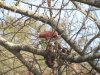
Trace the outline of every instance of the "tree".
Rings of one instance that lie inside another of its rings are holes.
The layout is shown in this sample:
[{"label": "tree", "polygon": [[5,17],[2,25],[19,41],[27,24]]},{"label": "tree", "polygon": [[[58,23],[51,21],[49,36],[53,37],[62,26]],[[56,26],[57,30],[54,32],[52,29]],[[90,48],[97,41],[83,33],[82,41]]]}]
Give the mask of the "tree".
[{"label": "tree", "polygon": [[[23,65],[27,67],[29,75],[31,71],[34,75],[44,75],[45,71],[46,63],[42,64],[48,59],[46,58],[45,60],[45,57],[49,56],[53,58],[55,58],[54,65],[53,63],[54,67],[56,65],[57,66],[48,71],[52,74],[51,70],[53,70],[53,74],[55,75],[70,74],[72,75],[74,73],[77,75],[82,75],[86,74],[89,75],[100,74],[100,46],[99,42],[100,38],[99,39],[100,33],[100,25],[98,12],[100,7],[99,5],[100,1],[98,0],[93,0],[92,2],[89,0],[56,0],[52,2],[51,1],[52,5],[53,6],[47,7],[47,1],[43,1],[43,2],[38,1],[34,2],[34,0],[29,2],[27,1],[29,0],[24,1],[20,1],[18,6],[15,5],[14,2],[16,3],[16,1],[11,2],[10,3],[6,3],[10,1],[0,1],[1,12],[1,16],[0,29],[1,34],[0,39],[0,43],[2,51],[6,49],[7,53],[4,53],[8,55],[7,56],[11,55],[8,52],[12,53],[13,55],[11,56],[14,56],[9,58],[13,58],[15,56],[19,60],[20,60]],[[48,43],[53,43],[45,40],[41,40],[38,36],[39,33],[43,32],[42,27],[44,30],[44,32],[49,31],[55,32],[56,31],[58,33],[59,37],[58,41],[60,41],[59,44],[63,47],[61,48],[54,48],[56,44],[51,44],[51,47],[54,47],[52,48],[58,51],[56,52],[50,52],[52,53],[47,52],[48,48]],[[13,69],[12,67],[7,65],[7,71],[1,72],[1,74],[5,74],[12,70],[13,70],[17,68],[22,67],[22,65],[15,67],[16,64],[13,64]],[[47,10],[52,10],[52,12],[52,16],[51,16],[47,14],[51,12]],[[80,2],[85,3],[90,5],[86,6],[86,5],[76,2]],[[66,53],[62,50],[69,51],[72,53]],[[39,61],[39,59],[42,60],[43,58],[43,61]],[[94,8],[93,6],[97,7],[99,8]],[[14,19],[13,17],[12,19],[13,15],[15,15]],[[9,57],[8,56],[7,60],[8,62]],[[50,68],[47,68],[46,72],[47,74],[47,70]],[[25,6],[24,9],[21,7]],[[8,15],[12,17],[7,17]],[[36,6],[36,2],[38,2]],[[54,62],[50,62],[48,63],[52,63]],[[19,70],[18,73],[20,74]],[[3,55],[2,58],[4,58]],[[59,63],[60,61],[61,65]],[[79,69],[79,70],[76,69],[80,68]],[[26,9],[28,8],[29,10]],[[41,46],[43,47],[38,47]]]}]

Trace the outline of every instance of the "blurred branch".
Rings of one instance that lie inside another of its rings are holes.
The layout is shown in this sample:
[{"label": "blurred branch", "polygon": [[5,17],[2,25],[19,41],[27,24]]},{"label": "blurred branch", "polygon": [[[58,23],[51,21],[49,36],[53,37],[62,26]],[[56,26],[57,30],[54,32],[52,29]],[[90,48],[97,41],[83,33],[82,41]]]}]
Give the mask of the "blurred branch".
[{"label": "blurred branch", "polygon": [[[14,44],[14,43],[9,42],[3,38],[1,36],[0,39],[0,45],[4,47],[15,55],[19,58],[20,58],[21,62],[22,60],[25,61],[23,57],[21,55],[19,51],[22,50],[30,52],[36,54],[44,56],[45,54],[45,52],[44,51],[40,51],[36,50],[33,48],[27,45]],[[84,62],[96,59],[96,58],[100,58],[100,53],[95,53],[93,54],[81,56],[80,56],[68,55],[70,56],[61,54],[62,58],[63,59],[71,62],[75,62],[79,63],[80,62]],[[99,49],[99,48],[100,47],[96,48]],[[55,53],[54,54],[55,56]]]},{"label": "blurred branch", "polygon": [[99,59],[100,57],[100,53],[93,53],[95,54],[91,54],[82,56],[77,56],[69,55],[70,56],[62,55],[64,56],[60,55],[62,56],[62,60],[63,58],[64,60],[76,63],[79,63],[88,61],[96,59]]},{"label": "blurred branch", "polygon": [[100,31],[100,24],[99,19],[98,21],[95,15],[93,15],[90,11],[89,14],[88,13],[89,12],[88,11],[81,8],[77,3],[72,1],[73,5],[74,4],[78,11],[79,11],[85,15],[87,15],[88,14],[88,17],[91,19],[89,20],[93,20],[93,23],[94,21]]},{"label": "blurred branch", "polygon": [[1,74],[6,74],[11,71],[15,69],[17,69],[25,65],[21,65],[13,68],[11,68],[5,72],[4,72]]},{"label": "blurred branch", "polygon": [[51,7],[46,7],[42,6],[40,7],[40,5],[35,5],[24,1],[20,1],[23,3],[28,5],[37,7],[41,8],[49,9],[56,10],[78,10],[76,9],[64,9]]},{"label": "blurred branch", "polygon": [[100,0],[72,0],[70,1],[75,1],[87,4],[93,6],[100,8]]},{"label": "blurred branch", "polygon": [[[43,23],[47,23],[48,24],[53,28],[60,34],[58,35],[61,35],[64,40],[74,49],[77,53],[82,54],[82,49],[78,47],[76,43],[70,40],[71,39],[67,36],[66,32],[64,32],[61,30],[56,26],[57,24],[56,20],[55,22],[53,18],[49,19],[48,17],[44,16],[40,16],[39,14],[35,14],[32,12],[27,10],[23,10],[19,8],[18,8],[15,6],[13,6],[13,7],[8,4],[5,4],[5,3],[1,1],[0,3],[0,7],[4,7],[2,8],[15,12],[16,10],[16,13],[22,14],[35,19],[36,20],[42,21]],[[33,16],[33,14],[34,14],[34,15]]]},{"label": "blurred branch", "polygon": [[40,54],[43,54],[39,51],[38,51],[31,47],[24,45],[16,44],[12,44],[14,43],[9,42],[3,38],[1,36],[0,39],[0,45],[4,47],[12,53],[25,65],[29,70],[30,71],[35,75],[41,75],[41,74],[36,67],[32,67],[32,65],[24,59],[20,53],[20,50],[24,50],[34,53],[42,55]]},{"label": "blurred branch", "polygon": [[[15,6],[12,6],[1,1],[0,2],[0,7],[4,9],[12,11],[20,14],[25,15],[29,17],[34,18],[36,20],[38,20],[44,23],[47,23],[48,24],[57,31],[60,36],[61,34],[61,37],[71,46],[69,47],[73,48],[79,55],[84,56],[83,52],[82,54],[82,49],[77,45],[78,44],[73,41],[71,40],[70,39],[66,33],[67,32],[65,32],[57,27],[57,25],[56,27],[57,23],[53,18],[49,19],[48,17],[44,16],[39,16],[39,14],[32,15],[35,14],[31,11],[25,10],[23,8],[23,10]],[[24,45],[25,46],[21,45],[22,46],[10,43],[2,38],[0,37],[1,38],[0,41],[0,45],[1,45],[7,49],[15,53],[15,50],[20,50],[21,49],[27,51],[29,50],[29,52],[33,52],[37,54],[43,55],[43,51],[39,51],[35,50],[32,48],[28,46]],[[90,65],[91,63],[91,65],[94,69],[100,73],[100,69],[98,67],[94,66],[94,64],[89,62]],[[18,56],[16,57],[20,57],[22,56]],[[86,12],[85,14],[87,14]],[[96,19],[95,21],[97,21]]]},{"label": "blurred branch", "polygon": [[14,5],[18,6],[21,0],[15,0],[16,2],[16,4]]},{"label": "blurred branch", "polygon": [[38,50],[33,47],[27,45],[17,44],[16,44],[9,42],[0,36],[0,45],[4,47],[11,52],[16,52],[14,53],[18,52],[16,53],[20,52],[20,50],[31,52],[31,53],[44,56],[43,52],[44,53],[43,49],[42,51]]},{"label": "blurred branch", "polygon": [[88,41],[88,42],[85,46],[83,51],[85,54],[85,52],[87,48],[92,42],[93,41],[98,37],[100,36],[100,33],[99,33],[96,35]]},{"label": "blurred branch", "polygon": [[31,62],[26,61],[22,56],[20,53],[13,53],[23,64],[27,67],[29,71],[33,73],[35,75],[42,75],[41,72],[33,65],[29,63]]}]

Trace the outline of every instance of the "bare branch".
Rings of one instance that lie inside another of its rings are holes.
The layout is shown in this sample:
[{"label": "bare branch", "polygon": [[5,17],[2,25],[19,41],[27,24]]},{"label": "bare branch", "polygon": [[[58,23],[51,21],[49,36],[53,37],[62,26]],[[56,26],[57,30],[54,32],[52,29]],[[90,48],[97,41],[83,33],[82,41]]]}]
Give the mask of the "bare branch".
[{"label": "bare branch", "polygon": [[[0,45],[4,47],[14,54],[18,57],[21,56],[19,57],[22,58],[22,57],[18,51],[23,50],[23,51],[27,51],[32,53],[44,56],[45,54],[45,52],[43,50],[39,51],[35,49],[30,46],[26,45],[14,44],[10,42],[9,42],[3,38],[1,36],[0,39]],[[68,55],[70,56],[66,55],[68,56],[61,54],[61,55],[63,59],[71,62],[79,62],[77,63],[82,62],[84,62],[92,60],[98,58],[100,58],[100,53],[94,53],[96,54],[92,54],[84,56],[78,56]],[[20,56],[18,56],[18,55],[19,55]],[[21,59],[21,60],[22,60],[23,59]]]},{"label": "bare branch", "polygon": [[98,37],[100,36],[100,33],[99,33],[96,35],[91,39],[89,41],[85,46],[83,51],[85,54],[85,52],[87,48],[92,42],[93,41]]},{"label": "bare branch", "polygon": [[[39,14],[32,15],[34,14],[34,13],[30,11],[26,10],[23,10],[15,6],[13,6],[3,3],[5,2],[0,1],[0,7],[5,9],[8,10],[15,12],[20,14],[25,15],[29,17],[34,18],[36,20],[38,20],[48,24],[54,28],[58,33],[60,36],[61,34],[61,37],[75,50],[78,54],[79,52],[79,55],[83,56],[82,50],[75,42],[71,41],[69,37],[67,36],[66,32],[65,32],[56,26],[57,24],[56,20],[55,22],[53,18],[49,19],[48,18],[44,16],[43,18],[43,16],[39,16]],[[28,50],[29,48],[32,52],[32,49],[34,53],[35,51],[37,55],[38,54],[42,55],[42,53],[40,50],[39,52],[36,50],[34,50],[29,47],[25,46],[21,46],[17,45],[18,46],[14,45],[11,45],[13,44],[6,41],[4,40],[5,41],[0,41],[0,44],[9,50],[9,49],[13,50],[12,49],[14,50],[14,48],[17,50],[22,49],[25,50],[23,49]],[[100,73],[100,69],[95,66],[94,64],[89,62],[89,65],[90,63],[93,68],[94,66],[94,69]],[[93,21],[98,21],[93,17],[90,17],[95,20]],[[85,60],[89,59],[87,58],[85,59],[83,60]],[[87,13],[82,12],[85,14]],[[9,43],[9,45],[7,44]],[[78,58],[77,60],[79,60]],[[16,48],[17,46],[17,49]]]},{"label": "bare branch", "polygon": [[73,2],[73,3],[76,7],[78,11],[79,11],[85,15],[87,15],[88,14],[88,18],[89,16],[90,20],[93,20],[97,26],[100,31],[100,26],[99,19],[98,21],[95,15],[93,15],[90,11],[89,15],[88,13],[89,12],[85,10],[80,8],[80,7],[77,3]]},{"label": "bare branch", "polygon": [[70,1],[75,1],[87,4],[93,6],[100,8],[100,0],[72,0]]},{"label": "bare branch", "polygon": [[[82,49],[78,47],[76,43],[70,40],[71,39],[67,36],[66,32],[62,31],[64,30],[59,30],[61,29],[57,27],[57,23],[56,20],[55,22],[53,18],[49,19],[48,17],[44,16],[39,16],[39,14],[32,15],[34,14],[34,13],[30,11],[26,10],[21,10],[23,9],[18,8],[15,6],[13,6],[13,7],[9,5],[4,3],[4,2],[1,1],[0,4],[1,4],[0,7],[4,7],[3,8],[8,10],[15,11],[16,10],[16,13],[19,13],[30,17],[36,19],[34,20],[38,20],[48,24],[53,28],[60,34],[58,35],[61,35],[64,40],[74,49],[77,53],[82,54]],[[16,9],[16,8],[17,8],[18,9]]]},{"label": "bare branch", "polygon": [[38,69],[34,67],[33,68],[31,64],[26,61],[25,60],[20,53],[20,50],[24,50],[27,51],[38,54],[42,55],[41,51],[37,51],[37,50],[31,47],[24,45],[16,44],[12,44],[14,43],[9,42],[3,38],[1,36],[0,38],[0,45],[4,47],[16,56],[28,69],[35,75],[41,75],[41,74],[38,70]]},{"label": "bare branch", "polygon": [[29,71],[33,73],[35,75],[41,75],[41,72],[34,66],[24,59],[20,53],[14,53],[15,56],[27,67]]},{"label": "bare branch", "polygon": [[77,56],[70,55],[68,56],[64,55],[61,57],[67,61],[78,63],[84,62],[96,59],[99,59],[100,57],[100,53],[94,53],[96,54],[91,54],[83,56]]},{"label": "bare branch", "polygon": [[34,54],[41,55],[43,56],[44,54],[43,55],[44,51],[42,49],[41,51],[36,49],[33,47],[26,45],[16,44],[9,42],[3,38],[1,36],[0,38],[0,45],[6,48],[7,50],[15,52],[20,52],[20,50],[26,51],[30,52]]}]

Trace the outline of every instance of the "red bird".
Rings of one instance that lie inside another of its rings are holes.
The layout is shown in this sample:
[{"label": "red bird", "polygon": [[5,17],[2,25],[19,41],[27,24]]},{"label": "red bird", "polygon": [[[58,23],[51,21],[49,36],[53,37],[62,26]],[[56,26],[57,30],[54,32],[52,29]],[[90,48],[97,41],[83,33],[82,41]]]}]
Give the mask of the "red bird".
[{"label": "red bird", "polygon": [[46,40],[54,39],[58,37],[58,36],[57,32],[50,31],[47,31],[39,33],[39,38],[44,38]]}]

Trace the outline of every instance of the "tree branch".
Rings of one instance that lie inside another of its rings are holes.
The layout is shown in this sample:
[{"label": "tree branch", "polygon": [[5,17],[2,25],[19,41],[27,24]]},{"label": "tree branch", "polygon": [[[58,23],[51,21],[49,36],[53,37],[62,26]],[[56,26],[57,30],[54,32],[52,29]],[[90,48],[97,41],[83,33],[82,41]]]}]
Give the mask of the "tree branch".
[{"label": "tree branch", "polygon": [[40,55],[44,56],[44,50],[38,50],[33,47],[27,45],[17,44],[16,44],[9,42],[5,39],[0,36],[0,45],[6,48],[7,50],[16,52],[20,52],[20,50],[21,50],[33,53],[34,54]]},{"label": "tree branch", "polygon": [[35,75],[42,75],[40,71],[33,65],[24,59],[20,53],[13,53],[23,64],[27,67],[29,71],[33,73]]},{"label": "tree branch", "polygon": [[92,22],[93,21],[94,21],[100,31],[100,21],[98,20],[97,19],[95,15],[94,16],[91,12],[87,13],[89,12],[85,10],[80,8],[80,7],[77,3],[72,1],[72,3],[76,6],[77,10],[84,14],[85,15],[89,14],[88,15],[88,16]]},{"label": "tree branch", "polygon": [[49,19],[49,18],[45,16],[41,16],[38,14],[33,15],[35,14],[31,11],[25,10],[23,10],[15,6],[12,6],[8,4],[5,4],[5,3],[1,1],[0,3],[0,7],[6,9],[20,14],[25,15],[29,17],[34,18],[36,20],[38,20],[44,23],[47,23],[48,24],[57,31],[59,35],[61,35],[62,38],[74,49],[77,53],[82,54],[82,49],[79,47],[78,46],[75,42],[71,41],[69,37],[67,36],[66,32],[65,32],[59,28],[58,29],[57,24],[56,20],[55,22],[53,18]]},{"label": "tree branch", "polygon": [[99,59],[100,57],[100,53],[94,53],[96,54],[91,54],[83,56],[76,56],[70,55],[68,56],[64,55],[60,55],[62,56],[62,60],[63,59],[70,62],[79,63],[84,62],[91,61],[95,59]]},{"label": "tree branch", "polygon": [[89,41],[85,46],[83,50],[84,54],[87,48],[92,42],[93,41],[98,37],[100,36],[100,33],[98,33],[98,34],[94,36],[94,37],[89,40]]},{"label": "tree branch", "polygon": [[[82,49],[77,45],[78,44],[74,42],[70,40],[71,39],[67,36],[66,32],[63,31],[57,27],[57,22],[53,20],[55,19],[52,18],[50,19],[44,16],[43,18],[43,16],[39,16],[39,14],[35,14],[35,16],[33,12],[27,10],[23,10],[15,6],[12,6],[8,4],[3,3],[5,2],[0,1],[0,7],[5,9],[8,10],[15,12],[20,14],[25,15],[29,17],[36,19],[34,20],[39,20],[40,21],[48,24],[57,31],[60,36],[61,34],[61,37],[74,49],[78,54],[79,52],[79,55],[83,56]],[[96,69],[96,72],[97,70],[100,74],[100,68],[99,70],[96,66],[94,69]],[[94,64],[92,63],[90,63],[92,67],[94,67]],[[8,47],[7,47],[8,49],[10,48]],[[42,53],[42,52],[41,51],[41,53]],[[38,53],[37,52],[37,54],[38,54]]]},{"label": "tree branch", "polygon": [[9,42],[0,36],[0,45],[4,47],[16,56],[28,69],[35,75],[41,75],[41,74],[38,70],[38,69],[34,67],[33,68],[31,64],[26,61],[25,60],[20,53],[20,50],[22,50],[34,53],[34,54],[43,55],[44,52],[40,51],[37,50],[33,48],[26,45],[14,44],[10,42]]},{"label": "tree branch", "polygon": [[[8,50],[19,58],[23,63],[25,61],[18,51],[21,50],[30,52],[36,54],[40,55],[45,56],[45,52],[42,50],[40,51],[33,48],[27,45],[14,44],[14,43],[9,42],[3,38],[1,36],[0,39],[0,45],[4,47]],[[84,62],[96,59],[96,58],[100,58],[100,53],[94,53],[96,54],[92,54],[84,56],[78,56],[68,55],[70,56],[61,54],[62,58],[67,61],[74,62],[78,62],[76,63],[83,62]],[[55,57],[55,54],[54,55]],[[22,60],[23,60],[24,61],[22,61]]]},{"label": "tree branch", "polygon": [[87,4],[93,6],[100,8],[100,0],[72,0],[70,1],[75,1]]}]

